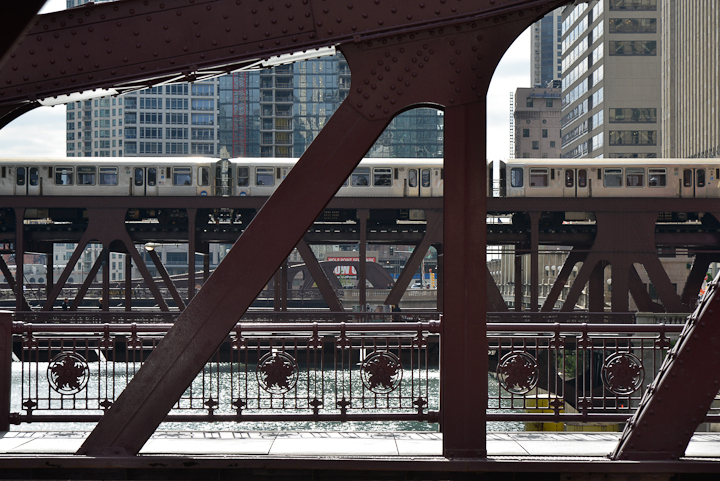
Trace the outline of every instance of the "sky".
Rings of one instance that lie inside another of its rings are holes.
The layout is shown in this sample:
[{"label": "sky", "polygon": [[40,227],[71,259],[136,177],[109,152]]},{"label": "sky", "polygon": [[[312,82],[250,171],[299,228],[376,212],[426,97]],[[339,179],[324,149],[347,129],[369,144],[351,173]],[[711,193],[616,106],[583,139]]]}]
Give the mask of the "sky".
[{"label": "sky", "polygon": [[[508,158],[510,153],[509,134],[509,95],[517,88],[530,86],[530,33],[527,29],[513,44],[502,59],[492,79],[488,93],[487,132],[488,145],[487,149],[488,159],[501,159]],[[40,107],[18,118],[0,131],[0,157],[65,157],[65,115],[66,111],[64,105],[54,107]],[[65,9],[66,0],[48,0],[40,13],[47,13]]]}]

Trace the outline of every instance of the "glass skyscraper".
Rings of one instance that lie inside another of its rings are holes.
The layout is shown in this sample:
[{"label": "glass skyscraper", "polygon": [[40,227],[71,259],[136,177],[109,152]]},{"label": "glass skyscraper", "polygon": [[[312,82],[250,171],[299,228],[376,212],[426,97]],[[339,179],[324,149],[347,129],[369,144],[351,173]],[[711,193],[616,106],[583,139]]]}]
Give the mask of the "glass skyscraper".
[{"label": "glass skyscraper", "polygon": [[[240,72],[219,78],[219,149],[226,148],[232,157],[300,157],[348,94],[350,86],[350,69],[341,54],[328,57],[309,60],[258,71]],[[373,157],[443,157],[443,113],[433,109],[423,108],[410,111],[395,118],[367,155]]]}]

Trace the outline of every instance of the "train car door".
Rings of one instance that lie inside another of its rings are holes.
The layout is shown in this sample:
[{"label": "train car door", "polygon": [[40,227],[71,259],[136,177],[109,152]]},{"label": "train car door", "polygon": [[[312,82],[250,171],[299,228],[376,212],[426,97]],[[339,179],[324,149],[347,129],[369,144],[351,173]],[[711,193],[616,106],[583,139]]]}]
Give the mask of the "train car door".
[{"label": "train car door", "polygon": [[27,167],[15,167],[15,195],[22,196],[27,195],[28,191],[27,185],[28,181],[27,175],[28,169]]},{"label": "train car door", "polygon": [[565,169],[564,176],[563,197],[588,197],[588,173],[587,169]]},{"label": "train car door", "polygon": [[427,168],[428,169],[420,169],[420,196],[424,197],[428,197],[432,195],[432,173],[431,169]]},{"label": "train car door", "polygon": [[39,169],[38,167],[28,167],[27,191],[28,195],[41,195],[41,185],[42,179],[40,178]]},{"label": "train car door", "polygon": [[419,169],[415,168],[410,168],[407,172],[407,177],[404,182],[405,186],[405,196],[410,197],[416,197],[420,195],[419,178]]},{"label": "train car door", "polygon": [[706,169],[702,168],[695,169],[683,169],[681,184],[681,197],[702,198],[706,197],[706,191],[707,181],[706,177],[707,173]]},{"label": "train car door", "polygon": [[136,167],[133,169],[132,192],[132,196],[156,196],[158,192],[157,187],[157,168],[153,167]]}]

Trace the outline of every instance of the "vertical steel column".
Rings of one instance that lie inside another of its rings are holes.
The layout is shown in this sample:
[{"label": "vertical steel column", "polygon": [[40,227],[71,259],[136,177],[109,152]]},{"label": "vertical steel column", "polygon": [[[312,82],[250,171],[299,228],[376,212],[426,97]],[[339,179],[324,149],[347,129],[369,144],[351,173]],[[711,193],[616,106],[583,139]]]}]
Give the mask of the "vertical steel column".
[{"label": "vertical steel column", "polygon": [[605,303],[604,298],[605,288],[604,271],[607,263],[601,260],[593,269],[587,284],[588,300],[588,310],[591,312],[603,312],[605,308]]},{"label": "vertical steel column", "polygon": [[16,299],[16,311],[22,311],[25,299],[24,294],[24,216],[25,208],[15,208],[16,223],[15,230],[15,246],[16,276],[15,291]]},{"label": "vertical steel column", "polygon": [[461,106],[445,108],[445,123],[444,250],[444,312],[441,340],[441,427],[443,434],[443,452],[446,457],[486,457],[486,414],[488,358],[485,327],[487,286],[486,271],[486,198],[486,101],[482,100]]},{"label": "vertical steel column", "polygon": [[443,312],[444,306],[444,256],[443,250],[444,244],[439,244],[435,246],[437,250],[438,254],[437,259],[437,291],[436,295],[437,299],[437,309],[439,312]]},{"label": "vertical steel column", "polygon": [[132,257],[128,254],[124,254],[125,290],[125,311],[132,311],[132,292],[133,288],[132,281]]},{"label": "vertical steel column", "polygon": [[204,243],[203,248],[203,285],[206,283],[210,275],[210,260],[209,245],[206,243]]},{"label": "vertical steel column", "polygon": [[49,242],[50,248],[46,250],[46,300],[48,296],[49,297],[53,289],[54,279],[54,243],[51,241]]},{"label": "vertical steel column", "polygon": [[197,209],[187,209],[188,225],[188,265],[187,288],[187,302],[189,303],[195,295],[195,261],[196,239],[196,223]]},{"label": "vertical steel column", "polygon": [[13,344],[12,337],[12,314],[7,311],[0,311],[0,432],[9,431],[9,417],[11,405],[11,389],[12,367],[12,348]]},{"label": "vertical steel column", "polygon": [[109,246],[104,248],[101,255],[102,255],[102,311],[109,311],[110,303],[110,290],[109,286],[110,282],[110,252]]},{"label": "vertical steel column", "polygon": [[280,270],[281,276],[281,311],[288,311],[288,268],[287,257],[282,265]]},{"label": "vertical steel column", "polygon": [[538,312],[539,308],[539,222],[541,214],[540,212],[530,212],[529,214],[531,221],[530,263],[530,312]]},{"label": "vertical steel column", "polygon": [[523,289],[522,268],[523,252],[518,245],[516,245],[514,255],[514,295],[515,311],[520,313],[523,309]]},{"label": "vertical steel column", "polygon": [[367,222],[369,215],[369,211],[366,209],[360,209],[357,211],[358,219],[358,225],[360,237],[359,250],[358,286],[359,292],[359,302],[361,311],[366,311],[367,302],[366,285],[367,266],[366,262],[367,234]]}]

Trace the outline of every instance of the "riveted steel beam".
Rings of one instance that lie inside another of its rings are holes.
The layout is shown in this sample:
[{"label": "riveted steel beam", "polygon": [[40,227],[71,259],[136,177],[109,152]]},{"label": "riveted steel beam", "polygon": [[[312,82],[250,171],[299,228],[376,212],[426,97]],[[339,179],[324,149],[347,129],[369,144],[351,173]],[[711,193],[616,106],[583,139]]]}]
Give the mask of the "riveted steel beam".
[{"label": "riveted steel beam", "polygon": [[617,460],[673,460],[683,456],[694,431],[704,419],[718,392],[720,380],[720,337],[717,332],[720,321],[720,275],[711,284],[707,293],[694,313],[690,316],[680,337],[665,359],[656,377],[645,393],[635,414],[627,424],[619,443],[611,457]]},{"label": "riveted steel beam", "polygon": [[[372,19],[375,23],[388,21],[392,33],[367,41],[358,32],[357,42],[340,45],[353,73],[349,95],[201,289],[77,453],[92,455],[131,455],[136,454],[264,286],[394,116],[417,105],[445,106],[448,129],[452,134],[446,136],[444,213],[454,221],[445,223],[444,282],[451,282],[444,291],[446,313],[443,330],[443,392],[442,396],[444,449],[447,456],[485,456],[485,409],[478,409],[477,399],[486,399],[487,383],[479,381],[487,371],[487,357],[476,354],[487,351],[484,326],[486,286],[485,259],[486,203],[485,186],[485,98],[491,75],[505,50],[536,18],[565,2],[517,2],[503,7],[519,14],[506,17],[473,17],[443,28],[425,25],[418,31],[401,35],[390,11]],[[424,11],[425,4],[370,2],[357,2],[360,11],[314,18],[315,26],[330,29],[326,22],[336,22],[338,31],[350,30],[373,11],[373,4],[404,14],[432,17],[436,13]],[[494,10],[484,1],[467,2],[476,13]],[[313,3],[311,15],[332,8],[336,4]],[[520,17],[519,9],[532,3],[540,8]],[[257,2],[249,5],[267,8],[267,3]],[[200,0],[195,5],[214,6]],[[286,27],[285,19],[276,28]],[[442,10],[456,8],[446,4]]]}]

